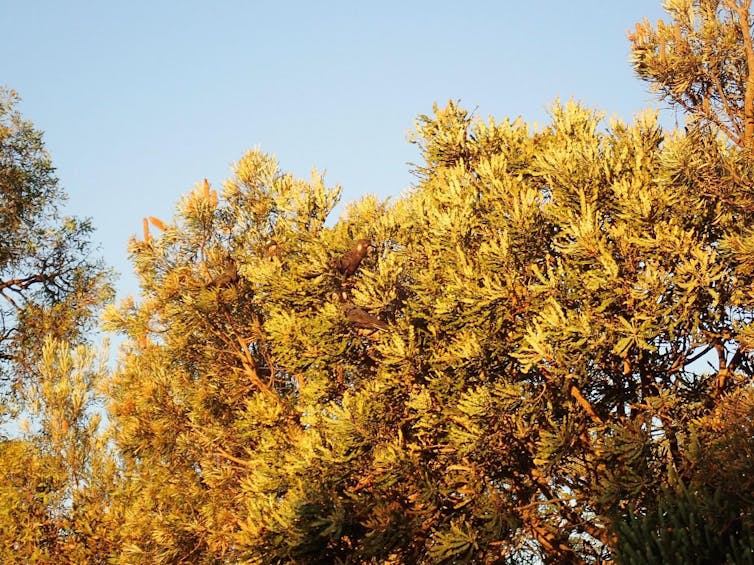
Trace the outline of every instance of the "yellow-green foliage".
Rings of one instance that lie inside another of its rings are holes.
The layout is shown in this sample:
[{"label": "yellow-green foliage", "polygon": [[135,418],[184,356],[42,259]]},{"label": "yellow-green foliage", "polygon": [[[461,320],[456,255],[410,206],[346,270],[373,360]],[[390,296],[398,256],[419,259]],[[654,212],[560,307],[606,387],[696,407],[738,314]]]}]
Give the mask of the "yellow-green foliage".
[{"label": "yellow-green foliage", "polygon": [[739,147],[754,151],[754,109],[752,105],[754,86],[749,83],[754,54],[751,41],[751,0],[666,0],[663,5],[671,21],[660,21],[654,26],[647,20],[637,24],[634,32],[628,35],[632,45],[632,63],[639,77],[649,82],[654,90],[670,103],[678,106],[686,112],[692,125],[717,128]]},{"label": "yellow-green foliage", "polygon": [[118,545],[121,503],[112,496],[119,486],[116,460],[108,444],[108,438],[100,427],[100,415],[93,410],[101,398],[103,382],[107,375],[104,368],[105,358],[90,348],[81,346],[73,350],[66,344],[48,339],[43,346],[36,385],[25,390],[23,394],[28,416],[33,423],[21,422],[22,434],[19,439],[0,441],[0,561],[10,563],[102,563]]},{"label": "yellow-green foliage", "polygon": [[[751,440],[754,325],[754,170],[749,149],[754,130],[746,71],[754,65],[741,22],[749,0],[667,1],[672,24],[641,24],[632,38],[636,70],[692,117],[685,132],[664,131],[651,111],[625,124],[572,102],[553,104],[549,123],[539,129],[521,120],[476,119],[453,101],[418,119],[412,140],[423,154],[412,190],[390,202],[366,195],[332,218],[341,192],[315,171],[307,181],[282,172],[274,158],[256,149],[244,155],[221,191],[204,180],[182,200],[170,222],[149,217],[129,248],[142,291],[105,311],[105,326],[125,336],[117,367],[109,376],[88,351],[52,339],[27,359],[34,376],[17,388],[34,424],[16,439],[0,442],[0,562],[214,563],[602,563],[617,557],[631,563],[659,559],[729,561],[751,555]],[[101,429],[90,405],[104,395],[110,431]],[[43,317],[37,336],[57,318]]]},{"label": "yellow-green foliage", "polygon": [[91,223],[60,215],[59,207],[65,196],[59,185],[40,133],[16,111],[17,95],[0,87],[0,285],[0,494],[0,563],[70,563],[101,562],[109,556],[118,536],[117,504],[110,497],[116,487],[116,463],[100,426],[100,415],[94,408],[103,391],[99,388],[106,376],[102,363],[91,349],[84,346],[87,330],[93,326],[94,314],[111,295],[106,272],[91,254],[89,239]]},{"label": "yellow-green foliage", "polygon": [[[335,561],[450,562],[542,557],[594,561],[610,556],[615,519],[650,503],[672,477],[693,480],[694,436],[687,431],[729,392],[749,386],[751,375],[745,350],[733,354],[748,326],[747,224],[740,211],[708,195],[706,181],[713,163],[737,164],[722,141],[663,133],[653,113],[642,114],[631,124],[602,121],[600,115],[573,103],[553,105],[551,124],[539,130],[521,121],[476,121],[453,102],[418,120],[416,138],[425,158],[411,192],[389,204],[368,196],[350,205],[337,223],[325,223],[339,196],[316,175],[308,182],[280,173],[273,158],[254,150],[241,159],[221,198],[208,200],[209,188],[196,189],[161,233],[131,246],[144,294],[109,311],[109,324],[130,336],[113,383],[111,413],[126,466],[129,498],[121,559],[125,562],[310,562]],[[351,276],[339,273],[337,259],[363,238],[374,246]],[[388,330],[359,326],[344,313],[353,306],[387,324]],[[714,371],[692,361],[707,349],[714,355]]]}]

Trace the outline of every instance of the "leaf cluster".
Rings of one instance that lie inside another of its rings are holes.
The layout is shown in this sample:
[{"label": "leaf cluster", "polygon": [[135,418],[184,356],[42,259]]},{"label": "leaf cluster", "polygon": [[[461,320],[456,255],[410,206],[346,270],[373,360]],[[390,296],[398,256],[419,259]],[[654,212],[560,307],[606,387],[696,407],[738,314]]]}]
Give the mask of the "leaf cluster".
[{"label": "leaf cluster", "polygon": [[[255,150],[243,157],[220,197],[206,182],[185,198],[172,222],[160,222],[160,233],[131,244],[143,294],[109,310],[108,323],[129,338],[111,388],[111,411],[133,491],[123,559],[144,562],[247,560],[251,562],[516,562],[536,557],[599,562],[612,555],[615,518],[649,505],[676,476],[689,481],[696,435],[688,431],[733,391],[746,389],[752,377],[745,341],[750,323],[744,233],[739,210],[706,193],[708,175],[722,161],[737,166],[722,140],[663,133],[652,113],[639,116],[632,124],[602,121],[601,115],[572,103],[553,105],[551,124],[539,131],[521,121],[480,121],[452,103],[418,119],[415,139],[425,156],[412,192],[390,204],[368,196],[349,206],[337,223],[326,222],[339,196],[316,172],[308,182],[280,172],[273,158]],[[374,249],[351,271],[339,267],[357,241],[370,241]],[[354,323],[342,304],[347,303],[381,322],[372,328]]]}]

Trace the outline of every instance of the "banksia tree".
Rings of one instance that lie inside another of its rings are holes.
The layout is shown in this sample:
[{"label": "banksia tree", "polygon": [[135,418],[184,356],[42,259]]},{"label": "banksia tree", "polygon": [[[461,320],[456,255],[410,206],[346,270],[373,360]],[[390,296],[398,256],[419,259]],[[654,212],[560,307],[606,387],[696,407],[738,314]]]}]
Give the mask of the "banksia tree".
[{"label": "banksia tree", "polygon": [[[633,66],[638,76],[649,83],[651,88],[685,116],[687,129],[692,136],[699,128],[707,131],[706,137],[721,135],[742,151],[732,162],[749,161],[754,154],[754,39],[752,32],[751,0],[668,0],[663,5],[669,17],[668,21],[659,20],[654,26],[647,20],[637,24],[634,32],[630,34]],[[740,208],[749,215],[754,208],[754,201],[747,175],[739,176],[739,168],[730,161],[718,162],[718,171],[707,176],[708,192],[712,198],[727,200],[730,205]]]},{"label": "banksia tree", "polygon": [[636,25],[636,31],[630,34],[634,67],[639,77],[648,82],[666,101],[679,106],[693,123],[713,126],[721,131],[738,146],[754,152],[754,49],[751,32],[752,17],[750,12],[751,0],[668,0],[663,4],[670,18],[669,23],[661,20],[654,27],[646,20]]},{"label": "banksia tree", "polygon": [[[204,179],[180,203],[174,219],[148,217],[129,249],[142,290],[106,311],[106,326],[125,336],[117,368],[110,375],[93,350],[82,345],[92,314],[110,295],[101,266],[88,256],[88,223],[58,216],[60,192],[39,134],[13,110],[13,94],[0,98],[0,229],[5,237],[0,249],[0,377],[6,402],[2,414],[22,413],[31,420],[13,438],[0,441],[0,560],[6,562],[239,563],[462,563],[745,562],[752,559],[754,281],[753,54],[748,0],[668,0],[670,23],[640,24],[631,36],[636,72],[690,117],[685,133],[663,131],[650,111],[625,124],[573,103],[552,105],[550,123],[539,130],[521,120],[483,121],[452,102],[417,120],[414,140],[423,155],[411,191],[389,203],[366,195],[332,218],[340,193],[315,172],[307,181],[282,172],[273,157],[256,150],[245,155],[220,191]],[[104,432],[96,408],[106,395],[109,432]]]},{"label": "banksia tree", "polygon": [[621,563],[721,563],[742,564],[754,562],[754,520],[751,478],[754,471],[752,433],[752,415],[754,411],[751,387],[725,396],[713,410],[690,424],[688,447],[681,476],[671,481],[661,492],[657,503],[634,509],[617,522],[617,560]]},{"label": "banksia tree", "polygon": [[[523,563],[597,563],[700,555],[720,561],[746,558],[752,525],[750,489],[730,489],[731,482],[750,476],[754,261],[748,121],[748,3],[667,2],[673,24],[641,25],[632,37],[637,71],[693,117],[686,133],[664,132],[651,112],[626,125],[573,103],[553,105],[550,124],[539,130],[521,120],[478,120],[453,102],[418,119],[413,139],[423,153],[412,191],[390,203],[366,195],[331,219],[340,194],[315,172],[307,181],[282,172],[273,158],[255,150],[242,157],[222,191],[203,181],[181,201],[173,220],[145,219],[143,235],[129,245],[142,292],[107,310],[106,323],[126,337],[117,369],[106,384],[118,468],[103,453],[76,471],[95,487],[77,522],[64,506],[91,491],[70,489],[63,498],[39,496],[18,486],[2,495],[52,526],[47,542],[29,541],[29,551],[71,544],[81,559],[107,558],[124,563]],[[92,420],[70,418],[57,389],[40,386],[37,398],[47,399],[39,421],[49,426],[49,442],[3,443],[4,452],[34,469],[42,492],[58,492],[68,483],[56,470],[65,446],[105,444]],[[68,376],[70,351],[59,344],[41,359]],[[6,464],[0,471],[17,486],[18,467]],[[93,554],[75,543],[92,538]],[[60,435],[61,426],[74,426],[74,436]],[[48,447],[63,436],[81,439]]]},{"label": "banksia tree", "polygon": [[[256,451],[271,469],[283,463],[283,454],[291,453],[288,436],[302,433],[301,411],[293,408],[299,396],[315,399],[331,393],[320,351],[311,349],[325,332],[316,314],[328,303],[331,315],[340,314],[329,296],[341,288],[340,275],[331,266],[335,257],[324,239],[324,221],[337,200],[337,190],[327,189],[317,175],[308,183],[280,173],[273,159],[254,151],[239,162],[236,177],[226,185],[222,202],[205,181],[181,203],[178,216],[160,233],[131,244],[143,291],[141,304],[128,301],[109,315],[110,324],[131,336],[119,374],[114,381],[112,413],[118,428],[118,440],[137,491],[129,528],[134,541],[128,551],[147,562],[158,561],[215,559],[217,555],[234,555],[238,553],[243,486],[255,476],[249,456]],[[318,361],[319,370],[309,369],[309,387],[303,387],[303,372]],[[340,251],[352,243],[341,236]]]},{"label": "banksia tree", "polygon": [[[110,324],[130,336],[113,387],[112,413],[130,481],[123,559],[129,562],[370,562],[601,562],[612,556],[616,523],[650,506],[663,489],[693,478],[694,430],[732,393],[750,386],[752,374],[748,353],[747,217],[706,191],[709,174],[738,166],[736,151],[713,137],[666,135],[649,113],[629,125],[611,121],[605,129],[598,114],[573,104],[553,106],[551,124],[538,132],[522,121],[482,122],[451,104],[419,119],[415,139],[424,155],[413,191],[389,206],[369,196],[351,205],[335,224],[325,223],[338,197],[317,175],[307,183],[280,172],[274,160],[256,151],[245,156],[219,196],[205,183],[184,200],[174,221],[131,247],[143,290],[139,302],[128,301],[109,314]],[[341,267],[362,239],[370,246],[351,270]],[[370,317],[355,319],[351,307]],[[712,368],[699,363],[713,354]]]}]

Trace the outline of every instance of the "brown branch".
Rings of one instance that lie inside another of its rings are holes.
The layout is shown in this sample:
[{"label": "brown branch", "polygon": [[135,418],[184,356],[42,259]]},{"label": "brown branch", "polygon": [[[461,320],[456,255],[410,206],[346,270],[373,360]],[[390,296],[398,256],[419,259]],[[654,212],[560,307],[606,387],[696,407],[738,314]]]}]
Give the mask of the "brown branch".
[{"label": "brown branch", "polygon": [[751,35],[749,20],[749,13],[751,0],[747,0],[740,5],[734,0],[726,0],[726,4],[738,17],[738,23],[743,39],[746,58],[747,70],[743,112],[744,124],[744,137],[742,146],[748,149],[751,155],[754,156],[754,46]]},{"label": "brown branch", "polygon": [[554,505],[549,502],[557,500],[557,498],[553,496],[549,486],[537,477],[531,476],[534,482],[549,500],[532,500],[530,503],[518,508],[524,523],[535,539],[548,553],[562,556],[563,548],[573,554],[573,550],[569,548],[564,548],[558,542],[552,527],[546,523],[542,523],[539,513],[539,507],[542,505]]},{"label": "brown branch", "polygon": [[720,340],[716,340],[713,345],[718,357],[718,370],[723,371],[726,369],[727,365],[726,351],[724,345]]},{"label": "brown branch", "polygon": [[740,345],[727,365],[726,369],[730,372],[734,371],[737,366],[743,358],[743,354]]},{"label": "brown branch", "polygon": [[236,457],[226,451],[222,448],[215,446],[215,450],[223,457],[248,469],[251,465],[250,461],[246,461]]},{"label": "brown branch", "polygon": [[33,284],[41,282],[47,282],[53,279],[55,276],[37,274],[26,278],[17,278],[4,281],[0,281],[0,290],[8,289],[15,290],[14,287],[21,290],[25,290]]},{"label": "brown branch", "polygon": [[235,456],[216,444],[219,439],[211,439],[201,429],[194,428],[192,431],[206,443],[210,445],[218,454],[225,458],[246,468],[250,467],[251,465],[250,461],[241,459]]},{"label": "brown branch", "polygon": [[589,402],[583,395],[579,389],[575,385],[571,385],[570,392],[571,396],[578,402],[594,422],[599,425],[603,425],[603,422],[599,416],[597,415],[592,406]]},{"label": "brown branch", "polygon": [[717,398],[724,392],[728,382],[728,378],[743,358],[743,354],[739,347],[734,354],[729,362],[726,363],[724,357],[720,358],[720,367],[713,383],[712,388],[712,397]]},{"label": "brown branch", "polygon": [[[223,332],[219,332],[221,339],[229,345],[241,362],[245,373],[253,383],[261,391],[270,396],[276,396],[275,392],[266,384],[262,380],[259,376],[256,362],[251,355],[248,346],[254,338],[244,338],[236,331],[234,322],[227,308],[223,308],[223,313],[228,323],[228,329],[235,339],[235,344],[228,341]],[[241,346],[236,349],[236,345]]]},{"label": "brown branch", "polygon": [[258,375],[256,363],[248,350],[249,338],[243,338],[239,336],[236,336],[239,345],[240,345],[242,354],[241,358],[247,375],[256,386],[263,392],[270,396],[275,396],[275,395],[268,385],[263,382]]},{"label": "brown branch", "polygon": [[[732,140],[734,135],[740,139],[741,135],[740,128],[737,127],[733,117],[735,113],[726,95],[718,74],[713,72],[710,75],[714,84],[715,89],[718,91],[720,100],[726,114],[729,118],[736,132],[732,131],[726,124],[718,123],[718,127],[721,127]],[[721,122],[721,119],[716,121]]]},{"label": "brown branch", "polygon": [[4,291],[6,289],[0,289],[0,296],[1,296],[7,300],[13,307],[19,313],[22,309],[16,302],[14,299],[7,295]]},{"label": "brown branch", "polygon": [[[545,495],[547,501],[535,501],[523,507],[525,514],[530,514],[530,507],[537,508],[536,503],[545,504],[549,504],[556,507],[562,519],[567,520],[571,526],[580,528],[585,532],[596,539],[606,543],[608,534],[605,528],[601,528],[584,519],[560,497],[555,496],[550,485],[544,477],[538,476],[532,473],[531,477],[534,483],[539,489],[541,493]],[[556,547],[552,546],[556,551],[574,554],[574,550],[568,546],[560,544]],[[531,519],[530,525],[536,527],[539,523],[538,516],[536,513]],[[553,535],[550,531],[546,533]],[[554,535],[551,539],[554,542]]]},{"label": "brown branch", "polygon": [[545,527],[539,524],[539,520],[532,519],[528,521],[529,528],[535,539],[547,552],[560,555],[560,553],[554,544],[555,540],[555,535]]},{"label": "brown branch", "polygon": [[689,353],[694,349],[689,350],[677,357],[673,364],[668,370],[669,374],[675,372],[699,359],[708,353],[713,347],[711,344],[703,349],[700,353],[692,357],[688,357]]}]

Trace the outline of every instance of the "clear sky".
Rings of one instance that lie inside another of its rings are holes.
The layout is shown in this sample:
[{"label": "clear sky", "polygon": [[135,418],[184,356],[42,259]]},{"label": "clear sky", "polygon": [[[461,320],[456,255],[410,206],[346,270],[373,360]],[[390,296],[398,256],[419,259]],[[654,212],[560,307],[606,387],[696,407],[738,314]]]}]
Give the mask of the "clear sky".
[{"label": "clear sky", "polygon": [[405,140],[418,114],[431,113],[432,103],[455,99],[481,117],[518,117],[546,123],[548,106],[555,98],[573,98],[627,120],[642,108],[660,106],[646,85],[632,75],[626,34],[638,20],[662,18],[661,0],[546,0],[542,2],[484,1],[321,1],[161,0],[118,2],[67,0],[0,0],[2,62],[0,82],[22,95],[21,113],[43,131],[59,176],[70,197],[66,213],[92,217],[105,260],[121,274],[120,293],[137,291],[126,251],[128,237],[141,231],[141,219],[149,214],[169,220],[180,197],[205,176],[218,189],[242,154],[256,146],[277,156],[283,169],[308,178],[312,166],[326,171],[328,183],[342,185],[346,202],[366,193],[395,197],[412,184],[409,162],[418,161],[416,149]]}]

